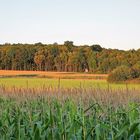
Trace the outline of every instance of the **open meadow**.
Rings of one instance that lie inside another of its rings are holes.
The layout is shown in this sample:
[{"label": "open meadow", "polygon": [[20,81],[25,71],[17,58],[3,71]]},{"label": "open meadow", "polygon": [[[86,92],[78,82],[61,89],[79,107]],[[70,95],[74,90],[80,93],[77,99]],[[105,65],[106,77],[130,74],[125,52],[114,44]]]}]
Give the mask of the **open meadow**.
[{"label": "open meadow", "polygon": [[109,89],[107,88],[114,89],[128,89],[126,88],[134,89],[138,89],[140,88],[140,84],[127,83],[116,83],[118,84],[111,83],[111,84],[106,81],[108,74],[94,74],[80,73],[76,73],[58,72],[52,72],[26,71],[8,71],[0,70],[0,85],[5,86],[8,88],[12,87],[23,88],[37,88],[50,87],[55,88],[59,87],[64,88],[96,88]]},{"label": "open meadow", "polygon": [[16,77],[18,78],[0,78],[0,85],[6,86],[8,88],[14,87],[21,88],[36,88],[51,87],[55,88],[59,87],[64,88],[94,88],[109,89],[107,88],[114,89],[128,89],[126,88],[133,89],[138,89],[140,88],[140,84],[126,84],[122,83],[116,84],[109,83],[105,80],[87,79],[63,79],[55,78],[51,79],[45,78],[22,78]]}]

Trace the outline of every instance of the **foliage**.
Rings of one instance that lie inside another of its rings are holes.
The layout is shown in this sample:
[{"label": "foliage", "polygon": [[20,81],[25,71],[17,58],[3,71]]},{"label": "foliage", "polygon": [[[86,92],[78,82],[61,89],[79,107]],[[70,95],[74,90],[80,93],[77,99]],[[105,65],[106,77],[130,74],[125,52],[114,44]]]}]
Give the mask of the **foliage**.
[{"label": "foliage", "polygon": [[111,72],[108,77],[108,81],[111,82],[119,82],[129,80],[136,78],[138,78],[140,76],[138,68],[135,66],[133,68],[126,66],[121,66],[119,67],[118,67]]},{"label": "foliage", "polygon": [[134,66],[135,68],[140,58],[140,50],[133,50],[125,51],[113,49],[107,49],[103,48],[99,45],[93,45],[89,46],[87,45],[79,46],[75,46],[72,41],[66,41],[61,45],[56,43],[52,44],[44,44],[40,43],[30,44],[5,44],[1,45],[0,50],[0,69],[5,70],[32,70],[53,71],[78,72],[84,72],[86,68],[87,69],[91,72],[98,73],[109,73],[114,69],[119,66],[124,65],[130,67]]},{"label": "foliage", "polygon": [[73,139],[84,140],[88,140],[93,139],[98,140],[115,139],[113,140],[132,139],[139,139],[140,125],[139,117],[140,113],[139,108],[139,104],[135,103],[131,103],[128,108],[122,106],[120,107],[104,106],[104,107],[97,103],[93,102],[89,102],[86,108],[82,102],[78,104],[74,103],[72,99],[66,99],[64,103],[61,102],[55,99],[52,99],[49,101],[42,97],[39,97],[35,99],[27,99],[24,101],[18,102],[20,101],[10,98],[6,99],[4,98],[0,98],[0,112],[4,112],[0,114],[0,139],[4,140],[15,139],[22,140],[26,139],[39,140],[51,139],[52,140],[66,140]]},{"label": "foliage", "polygon": [[133,73],[133,77],[136,78],[140,77],[140,61],[139,61],[134,65],[132,67]]}]

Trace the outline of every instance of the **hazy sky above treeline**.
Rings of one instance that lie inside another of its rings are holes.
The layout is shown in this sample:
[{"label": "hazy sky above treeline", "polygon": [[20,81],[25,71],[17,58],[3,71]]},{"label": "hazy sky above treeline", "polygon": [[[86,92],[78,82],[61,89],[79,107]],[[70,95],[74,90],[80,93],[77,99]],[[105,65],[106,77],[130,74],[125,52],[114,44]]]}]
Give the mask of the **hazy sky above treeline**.
[{"label": "hazy sky above treeline", "polygon": [[67,40],[72,40],[77,45],[83,45],[87,44],[89,45],[96,44],[100,44],[102,47],[109,48],[127,49],[140,48],[140,0],[0,0],[0,43],[34,43],[38,42],[47,43],[52,43],[56,42],[60,44]]}]

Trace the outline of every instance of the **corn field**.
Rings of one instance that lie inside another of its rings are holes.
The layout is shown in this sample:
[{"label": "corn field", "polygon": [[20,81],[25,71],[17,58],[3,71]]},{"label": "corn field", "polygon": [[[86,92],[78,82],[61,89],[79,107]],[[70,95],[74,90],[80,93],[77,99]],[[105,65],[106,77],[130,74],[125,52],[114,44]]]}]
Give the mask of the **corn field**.
[{"label": "corn field", "polygon": [[74,88],[67,89],[46,87],[36,89],[32,88],[17,88],[13,87],[8,89],[4,86],[0,86],[0,139],[3,140],[136,140],[140,139],[140,90],[130,89],[98,89],[90,88],[92,89]]}]

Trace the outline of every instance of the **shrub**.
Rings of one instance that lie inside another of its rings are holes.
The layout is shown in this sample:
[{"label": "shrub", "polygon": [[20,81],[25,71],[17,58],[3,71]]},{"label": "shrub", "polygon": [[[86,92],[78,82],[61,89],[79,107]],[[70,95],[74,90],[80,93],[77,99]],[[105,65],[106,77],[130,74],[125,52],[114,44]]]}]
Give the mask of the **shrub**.
[{"label": "shrub", "polygon": [[127,66],[120,66],[118,67],[111,72],[111,74],[109,74],[108,79],[109,82],[119,82],[128,80],[133,78],[132,69]]},{"label": "shrub", "polygon": [[140,62],[138,62],[134,65],[133,65],[132,69],[133,73],[133,77],[136,78],[140,77]]}]

